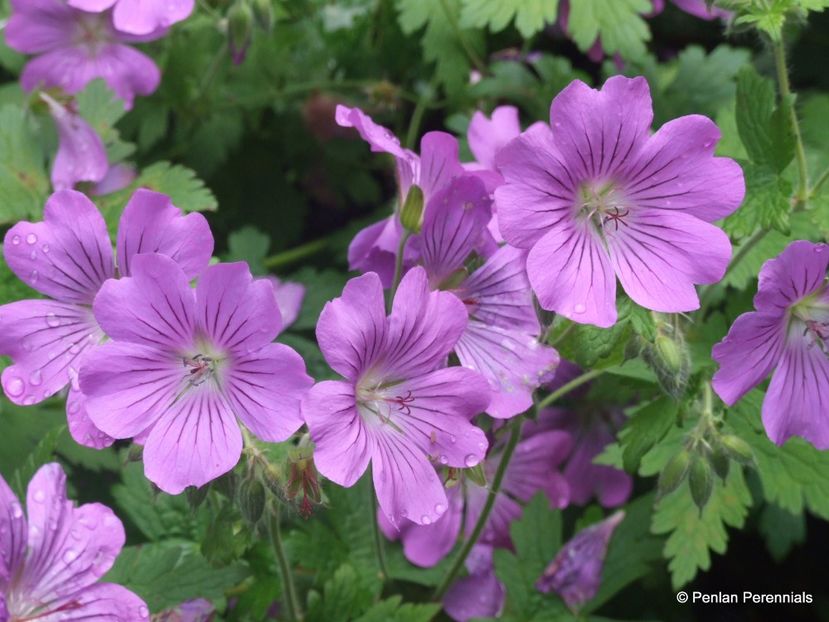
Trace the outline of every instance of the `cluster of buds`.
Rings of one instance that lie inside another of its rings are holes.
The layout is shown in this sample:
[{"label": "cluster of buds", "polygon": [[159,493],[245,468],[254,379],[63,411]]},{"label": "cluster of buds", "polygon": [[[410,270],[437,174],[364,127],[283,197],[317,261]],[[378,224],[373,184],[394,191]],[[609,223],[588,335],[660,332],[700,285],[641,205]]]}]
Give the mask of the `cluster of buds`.
[{"label": "cluster of buds", "polygon": [[[706,399],[698,424],[687,437],[681,450],[672,457],[661,471],[658,482],[658,492],[661,497],[675,491],[687,478],[692,499],[701,513],[712,495],[716,476],[724,482],[728,476],[732,460],[742,466],[750,466],[754,464],[754,457],[750,446],[740,438],[732,434],[722,432],[722,418],[712,414],[710,402]],[[711,395],[709,390],[705,395]]]},{"label": "cluster of buds", "polygon": [[644,359],[653,370],[662,389],[675,399],[679,399],[684,393],[687,386],[691,370],[691,358],[676,315],[670,316],[654,313],[655,333],[653,341],[644,344],[641,352]]},{"label": "cluster of buds", "polygon": [[236,0],[227,11],[227,27],[228,45],[234,64],[241,64],[244,60],[253,38],[255,27],[269,34],[272,30],[276,17],[273,0]]}]

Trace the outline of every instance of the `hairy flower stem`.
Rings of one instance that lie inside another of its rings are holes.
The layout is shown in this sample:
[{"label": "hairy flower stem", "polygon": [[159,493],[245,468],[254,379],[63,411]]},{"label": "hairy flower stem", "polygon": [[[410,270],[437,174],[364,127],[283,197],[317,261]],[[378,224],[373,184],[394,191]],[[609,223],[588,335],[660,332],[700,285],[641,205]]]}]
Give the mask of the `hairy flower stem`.
[{"label": "hairy flower stem", "polygon": [[[500,490],[507,469],[521,435],[521,429],[524,417],[521,415],[512,419],[508,425],[510,435],[504,452],[489,490],[485,504],[469,538],[465,542],[461,550],[434,593],[433,600],[439,601],[444,595],[463,566],[472,549],[477,542],[488,520]],[[534,407],[534,412],[537,413],[571,391],[602,374],[604,370],[592,370],[577,377],[549,395]]]},{"label": "hairy flower stem", "polygon": [[483,530],[493,508],[509,463],[520,438],[523,416],[517,416],[509,423],[510,433],[509,439],[489,490],[485,504],[472,532],[448,571],[434,593],[433,599],[437,601],[441,600],[464,564],[473,547],[477,542]]},{"label": "hairy flower stem", "polygon": [[380,572],[380,577],[381,583],[385,583],[389,576],[386,560],[383,540],[381,535],[377,518],[378,511],[376,494],[372,485],[368,487],[370,500],[371,516],[371,520],[373,532],[375,551]]},{"label": "hairy flower stem", "polygon": [[285,603],[289,620],[296,622],[302,622],[303,618],[302,609],[297,594],[293,578],[293,574],[282,542],[280,521],[281,507],[278,501],[269,521],[269,533],[272,545],[278,561],[282,578]]},{"label": "hairy flower stem", "polygon": [[806,201],[808,197],[808,171],[804,146],[797,116],[791,97],[792,96],[786,60],[784,43],[781,36],[781,40],[773,41],[772,46],[781,100],[787,100],[790,110],[790,119],[791,127],[796,143],[795,149],[799,180],[797,192],[795,198],[798,203]]}]

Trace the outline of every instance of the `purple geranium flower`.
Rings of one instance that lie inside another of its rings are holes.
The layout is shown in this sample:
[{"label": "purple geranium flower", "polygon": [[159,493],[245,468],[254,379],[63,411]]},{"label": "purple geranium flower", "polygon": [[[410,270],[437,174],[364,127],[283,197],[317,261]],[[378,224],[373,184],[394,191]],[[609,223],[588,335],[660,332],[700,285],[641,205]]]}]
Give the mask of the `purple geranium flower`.
[{"label": "purple geranium flower", "polygon": [[829,286],[826,279],[829,262],[829,246],[800,240],[793,242],[777,257],[766,262],[760,271],[758,291],[754,299],[755,311],[743,314],[736,319],[725,338],[713,348],[712,356],[721,365],[712,382],[714,390],[730,406],[772,372],[772,379],[763,403],[762,418],[769,439],[780,445],[793,435],[802,436],[819,449],[829,449],[829,423],[826,418],[829,408]]},{"label": "purple geranium flower", "polygon": [[90,12],[99,13],[114,7],[112,14],[114,27],[120,31],[136,35],[146,35],[168,27],[175,23],[186,19],[193,11],[195,0],[67,0],[69,5],[75,8]]},{"label": "purple geranium flower", "polygon": [[616,322],[616,277],[636,304],[662,312],[687,312],[700,306],[694,284],[715,282],[722,278],[732,253],[727,235],[710,223],[728,215],[740,205],[745,190],[741,168],[732,160],[712,156],[720,131],[707,117],[692,115],[673,120],[649,137],[652,113],[648,84],[644,78],[611,77],[600,90],[591,89],[581,81],[574,81],[552,101],[550,126],[534,126],[501,150],[496,160],[506,182],[495,191],[500,230],[509,244],[529,250],[526,271],[541,305],[574,321],[606,327]]},{"label": "purple geranium flower", "polygon": [[[424,214],[431,210],[434,204],[445,199],[454,184],[480,175],[474,172],[467,173],[459,160],[457,139],[451,135],[443,132],[428,132],[422,138],[420,156],[401,146],[399,140],[387,129],[377,124],[361,110],[340,105],[336,112],[337,123],[344,127],[354,127],[375,152],[389,153],[395,157],[398,188],[398,206],[402,206],[412,186],[417,185],[423,192]],[[373,271],[380,276],[384,286],[388,287],[392,281],[396,256],[403,232],[397,208],[391,216],[360,231],[351,242],[348,253],[350,269],[366,272]],[[404,266],[414,265],[420,256],[418,244],[412,239],[404,250]]]},{"label": "purple geranium flower", "polygon": [[341,297],[326,304],[317,326],[317,339],[325,359],[346,381],[324,381],[314,386],[303,403],[303,413],[315,445],[314,460],[321,474],[343,486],[353,486],[371,461],[374,484],[381,509],[395,526],[405,518],[420,524],[432,524],[447,511],[447,495],[435,471],[435,465],[467,468],[481,463],[488,444],[484,433],[468,421],[487,407],[490,395],[486,381],[479,374],[461,367],[444,367],[447,357],[467,324],[467,313],[459,298],[446,292],[431,292],[424,269],[416,267],[404,276],[397,291],[389,317],[385,315],[382,284],[378,275],[372,272],[348,281]]},{"label": "purple geranium flower", "polygon": [[506,589],[496,576],[492,559],[493,547],[485,545],[476,545],[472,549],[466,561],[466,566],[469,574],[465,577],[455,581],[446,593],[443,599],[444,610],[455,622],[466,622],[473,619],[499,617],[503,609],[506,598]]},{"label": "purple geranium flower", "polygon": [[199,214],[182,215],[167,196],[146,190],[137,190],[127,203],[120,220],[117,241],[117,266],[104,219],[91,201],[78,191],[66,190],[52,194],[45,206],[43,223],[19,222],[6,233],[3,249],[8,266],[21,280],[48,298],[18,301],[0,307],[0,353],[10,357],[15,363],[2,371],[2,385],[6,396],[14,403],[28,405],[44,400],[71,384],[67,405],[69,428],[76,442],[95,447],[110,445],[113,439],[100,433],[86,416],[83,396],[78,389],[78,374],[89,351],[103,340],[104,335],[92,313],[92,303],[103,283],[117,274],[129,277],[133,255],[144,252],[160,252],[170,256],[180,263],[189,278],[197,276],[207,265],[212,254],[213,240],[207,221]]},{"label": "purple geranium flower", "polygon": [[624,471],[607,465],[594,464],[594,460],[607,446],[615,441],[615,432],[621,423],[623,416],[620,411],[614,411],[595,413],[586,413],[581,415],[555,408],[547,408],[539,414],[537,421],[527,423],[530,429],[545,430],[564,430],[573,437],[573,447],[563,471],[569,489],[571,504],[586,505],[594,496],[603,507],[616,507],[624,504],[630,496],[633,486],[633,478]]},{"label": "purple geranium flower", "polygon": [[273,275],[268,277],[273,286],[276,299],[282,319],[282,330],[284,330],[296,321],[302,306],[305,294],[305,286],[300,283],[287,281],[283,281]]},{"label": "purple geranium flower", "polygon": [[[519,443],[505,474],[500,492],[478,543],[490,546],[511,547],[509,525],[523,514],[521,503],[526,503],[539,491],[544,491],[553,507],[564,508],[569,502],[568,484],[558,469],[572,448],[572,439],[567,432],[550,430],[535,433],[529,432]],[[459,483],[448,490],[449,504],[448,511],[434,523],[426,525],[405,521],[396,526],[389,523],[380,511],[377,516],[379,524],[386,537],[392,540],[401,539],[406,559],[419,566],[430,567],[441,561],[453,548],[462,529],[468,537],[477,523],[489,493],[487,489],[463,477]],[[503,443],[493,446],[483,465],[484,474],[491,482],[503,455]]]},{"label": "purple geranium flower", "polygon": [[85,12],[70,6],[63,0],[12,0],[12,14],[5,28],[6,43],[20,53],[38,55],[26,65],[21,76],[21,82],[26,91],[39,87],[59,87],[69,94],[76,94],[95,78],[102,78],[124,103],[126,108],[131,108],[135,95],[148,95],[155,91],[160,81],[160,71],[151,59],[124,43],[152,40],[163,35],[163,29],[138,37],[118,32],[113,25],[111,12],[97,14]]},{"label": "purple geranium flower", "polygon": [[620,510],[600,522],[581,531],[563,546],[536,584],[537,589],[543,593],[556,592],[571,610],[576,610],[581,605],[595,597],[601,584],[601,575],[609,543],[614,531],[624,518],[624,512]]},{"label": "purple geranium flower", "polygon": [[5,481],[0,476],[0,620],[22,621],[27,620],[115,620],[127,622],[138,622],[150,619],[148,608],[138,596],[120,585],[97,582],[110,569],[125,543],[123,524],[108,507],[96,503],[77,506],[66,498],[66,477],[60,465],[53,463],[42,466],[34,475],[28,486],[26,517],[18,500]]},{"label": "purple geranium flower", "polygon": [[75,111],[63,105],[44,92],[39,96],[46,102],[56,125],[59,139],[58,150],[54,159],[51,177],[52,184],[55,190],[73,189],[78,182],[99,182],[104,179],[109,168],[106,150],[102,140],[92,127]]},{"label": "purple geranium flower", "polygon": [[540,328],[526,274],[526,255],[524,251],[507,246],[498,249],[476,270],[469,274],[465,266],[469,258],[488,236],[487,224],[490,220],[490,202],[482,180],[473,177],[457,178],[438,194],[425,210],[422,231],[415,239],[421,250],[421,259],[433,288],[452,290],[467,307],[469,321],[454,349],[462,365],[481,373],[489,382],[493,397],[486,412],[497,418],[507,418],[522,413],[532,405],[532,393],[543,377],[557,365],[559,358],[555,349],[539,344]]},{"label": "purple geranium flower", "polygon": [[130,263],[130,277],[106,281],[95,299],[94,316],[111,340],[88,355],[79,378],[90,418],[98,428],[115,438],[141,437],[144,442],[145,475],[163,490],[175,495],[188,486],[200,486],[234,468],[241,454],[242,438],[237,419],[261,439],[274,442],[287,440],[302,424],[298,404],[313,381],[307,376],[303,360],[292,348],[272,342],[282,325],[272,286],[267,280],[253,280],[245,263],[218,264],[205,269],[195,289],[190,287],[188,274],[174,261],[165,255],[150,253],[135,256]]}]

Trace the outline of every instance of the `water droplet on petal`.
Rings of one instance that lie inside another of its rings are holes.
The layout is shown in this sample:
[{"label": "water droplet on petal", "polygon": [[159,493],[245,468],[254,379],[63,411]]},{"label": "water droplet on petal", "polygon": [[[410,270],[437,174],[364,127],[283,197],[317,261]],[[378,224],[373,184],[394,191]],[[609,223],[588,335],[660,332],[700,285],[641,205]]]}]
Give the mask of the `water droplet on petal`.
[{"label": "water droplet on petal", "polygon": [[428,515],[423,515],[421,518],[421,523],[424,525],[430,525],[432,521]]},{"label": "water droplet on petal", "polygon": [[142,618],[146,618],[150,615],[149,614],[148,608],[142,605],[139,609],[139,613]]},{"label": "water droplet on petal", "polygon": [[36,243],[38,239],[37,235],[33,233],[29,233],[26,237],[26,242],[30,245],[32,245]]},{"label": "water droplet on petal", "polygon": [[23,515],[22,508],[19,503],[15,502],[12,505],[12,514],[13,518],[18,519],[22,517]]},{"label": "water droplet on petal", "polygon": [[440,455],[439,459],[440,463],[445,465],[446,464],[448,463],[448,459],[446,455]]},{"label": "water droplet on petal", "polygon": [[49,245],[47,244],[43,244],[42,247],[42,251],[44,254],[48,254],[50,249]]},{"label": "water droplet on petal", "polygon": [[42,490],[36,490],[33,496],[33,498],[36,502],[40,503],[44,502],[45,498],[45,492]]},{"label": "water droplet on petal", "polygon": [[464,462],[467,467],[473,467],[477,465],[480,461],[478,457],[473,454],[468,454],[465,458]]},{"label": "water droplet on petal", "polygon": [[25,386],[24,382],[20,378],[12,377],[5,384],[5,390],[7,394],[11,397],[19,397],[23,393]]},{"label": "water droplet on petal", "polygon": [[14,235],[11,241],[13,245],[19,245],[21,240],[20,236],[18,235]]},{"label": "water droplet on petal", "polygon": [[446,507],[442,504],[438,503],[435,507],[435,511],[438,515],[442,515],[446,510]]},{"label": "water droplet on petal", "polygon": [[455,442],[456,444],[457,440],[456,436],[452,435],[450,435],[449,438],[450,443],[454,444]]},{"label": "water droplet on petal", "polygon": [[584,304],[579,303],[575,305],[573,309],[574,313],[579,314],[583,314],[586,310],[586,308]]},{"label": "water droplet on petal", "polygon": [[40,385],[42,381],[42,374],[40,370],[36,370],[31,373],[29,379],[29,383],[35,386]]},{"label": "water droplet on petal", "polygon": [[825,244],[819,244],[814,248],[814,252],[817,253],[822,253],[826,246]]},{"label": "water droplet on petal", "polygon": [[30,279],[32,283],[33,283],[37,282],[39,275],[38,271],[37,270],[33,270],[30,275]]},{"label": "water droplet on petal", "polygon": [[27,395],[23,400],[23,404],[29,406],[27,405],[32,405],[36,403],[37,399],[32,395]]},{"label": "water droplet on petal", "polygon": [[50,312],[46,316],[46,322],[48,326],[53,328],[60,325],[60,320],[55,314]]},{"label": "water droplet on petal", "polygon": [[32,261],[36,261],[37,258],[37,254],[36,250],[32,250],[30,254],[30,258]]},{"label": "water droplet on petal", "polygon": [[78,557],[78,553],[72,549],[67,549],[63,555],[63,559],[67,564],[72,562]]}]

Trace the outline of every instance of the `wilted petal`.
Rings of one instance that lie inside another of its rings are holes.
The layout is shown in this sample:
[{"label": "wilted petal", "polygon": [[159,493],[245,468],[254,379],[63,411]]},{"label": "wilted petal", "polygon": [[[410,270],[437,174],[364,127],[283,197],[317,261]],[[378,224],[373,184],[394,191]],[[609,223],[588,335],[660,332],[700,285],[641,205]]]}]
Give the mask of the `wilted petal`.
[{"label": "wilted petal", "polygon": [[183,214],[166,195],[144,189],[138,189],[129,199],[119,222],[117,245],[117,264],[121,276],[131,276],[130,263],[133,257],[141,253],[157,253],[170,257],[179,265],[188,278],[195,278],[207,267],[213,252],[214,242],[209,226],[204,216],[198,213]]},{"label": "wilted petal", "polygon": [[624,518],[624,512],[618,511],[601,522],[584,529],[564,545],[536,584],[537,589],[544,593],[554,592],[560,595],[569,608],[575,610],[595,596],[601,584],[601,577],[608,546],[614,530]]},{"label": "wilted petal", "polygon": [[35,223],[24,221],[18,222],[6,233],[3,249],[5,258],[9,266],[22,281],[40,293],[60,301],[82,304],[91,304],[101,285],[114,275],[113,256],[105,221],[93,203],[84,194],[71,190],[62,190],[51,195],[44,208],[44,221]]},{"label": "wilted petal", "polygon": [[52,170],[51,181],[55,190],[72,189],[78,182],[98,182],[104,178],[109,167],[105,147],[101,138],[89,124],[79,114],[71,112],[44,92],[39,96],[46,101],[57,128],[59,143]]}]

